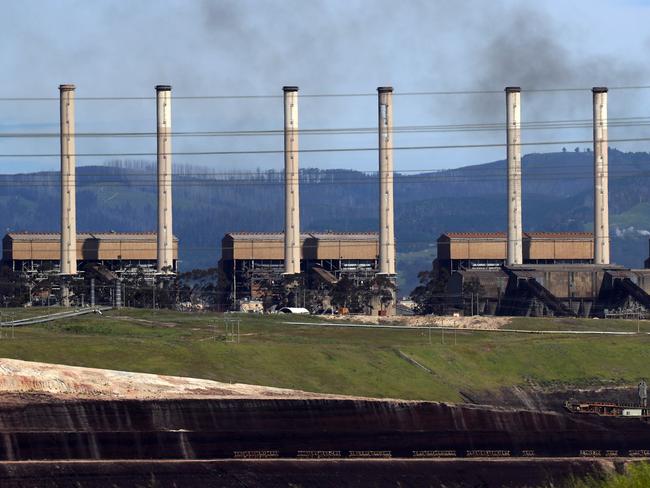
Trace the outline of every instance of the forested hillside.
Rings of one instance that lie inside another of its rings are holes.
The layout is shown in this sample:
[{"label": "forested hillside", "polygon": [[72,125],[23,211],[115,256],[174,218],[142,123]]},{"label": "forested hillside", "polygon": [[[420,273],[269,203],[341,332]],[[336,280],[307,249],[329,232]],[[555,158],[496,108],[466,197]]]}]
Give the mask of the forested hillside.
[{"label": "forested hillside", "polygon": [[[505,163],[500,161],[434,173],[397,175],[395,179],[396,226],[401,293],[406,294],[417,284],[417,272],[429,268],[435,253],[435,240],[442,231],[493,231],[505,229]],[[174,177],[174,232],[181,240],[181,269],[215,266],[219,258],[221,237],[227,231],[281,231],[283,224],[283,199],[282,176],[275,171],[225,175],[179,166],[182,173]],[[524,182],[524,226],[526,230],[590,230],[592,221],[592,153],[568,151],[564,152],[527,155],[523,160]],[[123,162],[104,166],[78,167],[78,230],[153,231],[156,225],[156,197],[155,176],[152,164]],[[301,217],[304,230],[372,231],[378,226],[378,187],[376,175],[348,170],[328,170],[306,169],[301,172]],[[650,153],[625,153],[612,149],[610,153],[610,216],[613,260],[623,265],[640,267],[647,256],[650,224]],[[59,174],[54,172],[0,176],[0,225],[3,230],[57,231],[59,215]]]}]

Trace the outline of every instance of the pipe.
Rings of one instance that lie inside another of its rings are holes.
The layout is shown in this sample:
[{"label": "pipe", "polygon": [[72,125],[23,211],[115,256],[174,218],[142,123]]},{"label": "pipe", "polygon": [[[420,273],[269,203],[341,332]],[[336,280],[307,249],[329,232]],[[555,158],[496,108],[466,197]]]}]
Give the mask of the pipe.
[{"label": "pipe", "polygon": [[601,265],[606,265],[610,264],[609,217],[608,212],[608,130],[607,113],[608,89],[604,87],[594,87],[592,91],[593,95],[593,130],[594,162],[594,264]]},{"label": "pipe", "polygon": [[59,86],[60,92],[60,142],[61,184],[61,227],[60,250],[60,274],[65,275],[77,275],[77,246],[76,223],[76,173],[75,128],[75,86],[71,84],[63,84]]},{"label": "pipe", "polygon": [[506,87],[506,116],[507,138],[507,165],[508,181],[507,185],[508,203],[507,257],[507,266],[523,264],[522,221],[521,141],[521,110],[520,101],[521,89],[517,87]]},{"label": "pipe", "polygon": [[156,91],[157,119],[157,172],[158,206],[157,249],[157,272],[166,274],[174,272],[173,251],[172,190],[171,119],[171,85],[159,85],[155,87]]},{"label": "pipe", "polygon": [[394,215],[393,180],[393,152],[392,129],[392,87],[378,87],[378,125],[379,147],[379,178],[380,182],[379,191],[380,195],[379,216],[380,225],[379,240],[379,274],[396,275],[395,254]]},{"label": "pipe", "polygon": [[285,175],[285,231],[284,235],[285,269],[284,274],[289,275],[295,275],[300,273],[301,248],[300,241],[300,218],[299,195],[299,147],[298,132],[299,128],[298,121],[298,87],[286,85],[283,89],[284,95],[284,153]]}]

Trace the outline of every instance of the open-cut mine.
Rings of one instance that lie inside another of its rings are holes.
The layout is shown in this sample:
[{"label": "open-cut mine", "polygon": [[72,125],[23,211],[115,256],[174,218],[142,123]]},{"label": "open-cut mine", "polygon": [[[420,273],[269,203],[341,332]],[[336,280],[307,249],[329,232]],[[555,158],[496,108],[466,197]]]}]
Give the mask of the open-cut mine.
[{"label": "open-cut mine", "polygon": [[[185,479],[217,482],[222,486],[240,486],[244,479],[268,486],[286,486],[292,482],[311,486],[356,485],[361,478],[378,486],[421,486],[422,480],[459,483],[463,486],[500,486],[506,480],[512,486],[523,486],[537,480],[606,471],[650,455],[650,425],[637,419],[574,415],[567,411],[536,410],[322,395],[291,390],[182,378],[62,366],[2,359],[0,363],[0,449],[2,486],[91,486],[124,486],[156,480],[156,486],[169,486]],[[47,484],[36,484],[36,479],[48,479]],[[396,476],[385,477],[387,470]]]}]

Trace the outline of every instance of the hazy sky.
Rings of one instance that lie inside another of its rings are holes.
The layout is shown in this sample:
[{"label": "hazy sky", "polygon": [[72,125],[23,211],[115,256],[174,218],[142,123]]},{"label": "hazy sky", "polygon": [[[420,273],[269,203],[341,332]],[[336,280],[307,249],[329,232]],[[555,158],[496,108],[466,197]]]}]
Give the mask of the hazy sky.
[{"label": "hazy sky", "polygon": [[[650,2],[638,0],[454,1],[439,0],[223,1],[53,1],[5,0],[0,18],[0,83],[3,97],[57,97],[59,83],[76,83],[78,96],[153,96],[155,84],[172,84],[174,95],[281,95],[282,85],[299,85],[302,94],[373,93],[378,85],[395,86],[395,126],[495,123],[504,121],[504,86],[522,85],[523,121],[588,120],[591,116],[591,86],[650,85],[648,62]],[[222,100],[174,100],[173,123],[175,131],[215,131],[277,129],[282,128],[282,98]],[[81,132],[146,132],[155,130],[155,101],[151,99],[135,101],[78,101],[77,130]],[[300,98],[300,122],[303,129],[376,127],[376,96],[366,97]],[[503,158],[505,148],[452,148],[395,152],[396,170],[420,170],[452,167]],[[58,131],[57,101],[0,101],[0,133],[49,133]],[[237,151],[282,148],[282,138],[277,136],[174,138],[174,151]],[[460,145],[504,142],[504,132],[463,132],[396,134],[396,146]],[[176,156],[175,162],[208,165],[225,170],[282,167],[282,155],[231,155],[227,156]],[[301,167],[344,167],[371,171],[377,167],[375,151],[347,153],[303,153]],[[78,153],[155,152],[155,138],[79,138]],[[610,91],[610,118],[648,116],[650,89]],[[301,148],[375,147],[376,135],[303,135]],[[0,154],[58,153],[57,138],[1,138]],[[588,127],[579,129],[530,130],[524,132],[524,141],[589,140],[592,133]],[[3,158],[0,163],[3,173],[58,168],[58,158]],[[496,94],[406,96],[399,92],[497,90]],[[648,131],[641,127],[612,128],[610,138],[646,137]],[[526,89],[579,87],[584,91],[525,93]],[[649,143],[611,143],[623,150],[647,150]],[[526,152],[560,150],[561,144],[526,148]],[[107,158],[79,157],[78,164],[100,163]]]}]

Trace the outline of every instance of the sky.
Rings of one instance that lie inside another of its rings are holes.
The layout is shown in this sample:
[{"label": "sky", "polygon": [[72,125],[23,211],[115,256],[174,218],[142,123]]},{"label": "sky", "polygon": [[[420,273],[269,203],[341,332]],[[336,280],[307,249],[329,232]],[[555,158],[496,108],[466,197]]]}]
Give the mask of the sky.
[{"label": "sky", "polygon": [[[202,99],[174,99],[172,108],[174,132],[278,130],[283,127],[282,85],[300,86],[300,128],[308,129],[373,128],[377,126],[377,86],[394,86],[394,125],[400,127],[504,123],[505,112],[504,86],[522,86],[522,122],[583,121],[580,127],[524,130],[525,152],[544,152],[591,145],[563,141],[590,141],[591,86],[609,86],[609,118],[649,117],[650,89],[619,89],[615,87],[650,86],[648,21],[650,17],[650,1],[584,0],[565,1],[453,0],[239,0],[59,1],[5,0],[0,18],[0,97],[55,98],[51,100],[0,100],[0,172],[13,173],[58,168],[58,84],[75,83],[77,97],[144,97],[140,100],[78,100],[76,114],[76,130],[82,133],[155,132],[155,84],[171,84],[175,97],[262,95],[268,98]],[[448,148],[395,150],[396,171],[424,171],[458,167],[504,158],[504,131],[499,126],[495,130],[395,133],[396,147],[444,146]],[[301,134],[301,149],[366,148],[370,150],[345,152],[310,152],[301,154],[301,167],[344,168],[373,171],[377,168],[376,135],[372,130],[365,134]],[[77,152],[117,156],[78,156],[78,165],[100,164],[109,159],[145,159],[153,161],[153,156],[120,156],[126,153],[155,153],[155,137],[78,137]],[[281,150],[282,136],[259,135],[242,137],[174,137],[174,151],[183,153]],[[282,168],[282,154],[184,155],[174,156],[174,163],[201,165],[223,172]],[[610,128],[611,140],[649,137],[645,126],[631,125]],[[623,151],[649,150],[648,141],[611,142]],[[307,97],[318,94],[354,94],[363,96]],[[580,88],[572,91],[538,91],[534,90]],[[431,93],[478,91],[489,93]],[[51,154],[44,157],[10,155]],[[535,147],[534,142],[555,142]],[[492,144],[496,147],[461,147]]]}]

